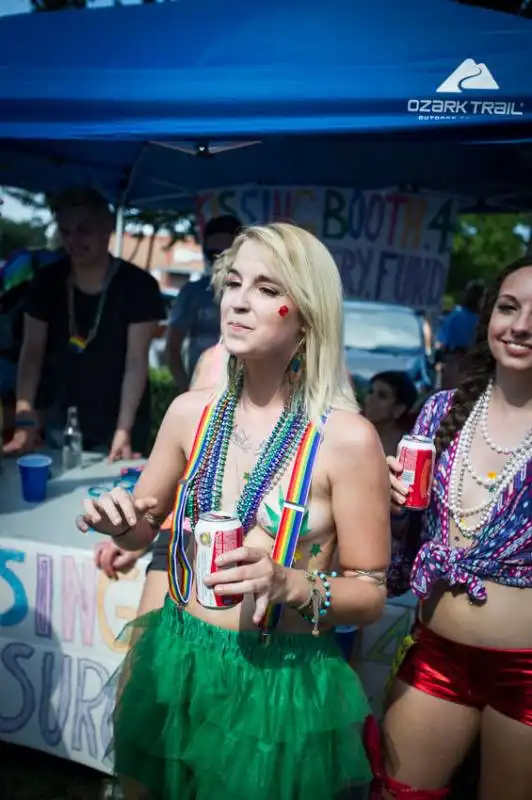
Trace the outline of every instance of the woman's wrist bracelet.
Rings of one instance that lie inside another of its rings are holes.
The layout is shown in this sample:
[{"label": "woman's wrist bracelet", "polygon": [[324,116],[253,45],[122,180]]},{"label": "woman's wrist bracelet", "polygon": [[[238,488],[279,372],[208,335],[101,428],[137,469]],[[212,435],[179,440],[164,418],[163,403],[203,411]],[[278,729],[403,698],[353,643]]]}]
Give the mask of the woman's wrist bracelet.
[{"label": "woman's wrist bracelet", "polygon": [[[329,577],[336,578],[338,573],[334,572],[329,574],[315,570],[305,572],[305,576],[310,585],[309,594],[307,601],[296,609],[304,618],[313,625],[312,634],[319,637],[319,625],[320,621],[328,612],[331,605],[331,590]],[[322,585],[325,591],[321,592],[317,585],[318,578]]]}]

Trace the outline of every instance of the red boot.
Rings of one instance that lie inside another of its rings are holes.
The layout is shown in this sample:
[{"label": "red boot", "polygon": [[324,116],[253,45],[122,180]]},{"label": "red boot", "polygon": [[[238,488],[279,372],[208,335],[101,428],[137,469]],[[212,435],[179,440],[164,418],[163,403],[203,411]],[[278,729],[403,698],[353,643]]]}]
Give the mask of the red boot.
[{"label": "red boot", "polygon": [[383,800],[383,798],[395,798],[399,800],[441,800],[449,796],[450,788],[445,788],[436,790],[416,789],[400,782],[386,775],[384,768],[380,729],[374,717],[367,717],[364,728],[364,744],[374,777],[370,792],[370,800]]}]

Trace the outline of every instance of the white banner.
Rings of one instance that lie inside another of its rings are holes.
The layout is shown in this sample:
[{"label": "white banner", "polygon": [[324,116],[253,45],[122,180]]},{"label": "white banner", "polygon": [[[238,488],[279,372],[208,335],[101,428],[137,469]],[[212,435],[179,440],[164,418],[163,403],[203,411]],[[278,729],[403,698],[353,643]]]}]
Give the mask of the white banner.
[{"label": "white banner", "polygon": [[39,543],[2,539],[0,545],[0,738],[13,743],[28,746],[83,763],[98,770],[107,771],[111,765],[102,762],[111,738],[110,720],[115,698],[107,682],[121,661],[126,647],[115,639],[126,622],[135,616],[143,584],[143,565],[113,582],[94,566],[91,552],[43,545]]},{"label": "white banner", "polygon": [[[111,581],[95,567],[91,551],[50,546],[35,542],[22,542],[12,539],[0,539],[0,739],[40,750],[85,764],[103,772],[111,772],[112,764],[104,758],[111,740],[111,716],[115,698],[109,680],[121,662],[126,649],[116,638],[126,622],[134,618],[140,598],[144,576],[144,563],[117,581]],[[388,605],[381,621],[361,632],[359,674],[375,713],[380,716],[383,691],[394,655],[413,620],[415,600],[408,596]]]},{"label": "white banner", "polygon": [[439,311],[446,285],[453,231],[456,223],[457,205],[453,200],[440,197],[391,191],[387,192],[315,187],[298,188],[280,187],[235,187],[203,193],[197,197],[196,214],[201,231],[210,218],[225,214],[234,214],[246,225],[282,220],[291,221],[311,231],[327,245],[335,257],[341,275],[346,297],[389,302],[434,312]]}]

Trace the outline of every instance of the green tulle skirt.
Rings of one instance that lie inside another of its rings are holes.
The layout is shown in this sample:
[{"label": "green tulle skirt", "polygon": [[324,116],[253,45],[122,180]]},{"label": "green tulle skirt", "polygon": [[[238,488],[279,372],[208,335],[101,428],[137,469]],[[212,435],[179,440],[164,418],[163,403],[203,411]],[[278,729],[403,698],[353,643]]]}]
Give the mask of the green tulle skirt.
[{"label": "green tulle skirt", "polygon": [[361,727],[370,710],[357,676],[343,659],[333,637],[275,633],[265,645],[257,632],[228,632],[195,619],[167,599],[163,609],[140,618],[127,627],[133,642],[119,679],[114,736],[115,772],[147,791],[141,797],[172,800],[329,800],[350,788],[368,783],[372,777],[361,740]]}]

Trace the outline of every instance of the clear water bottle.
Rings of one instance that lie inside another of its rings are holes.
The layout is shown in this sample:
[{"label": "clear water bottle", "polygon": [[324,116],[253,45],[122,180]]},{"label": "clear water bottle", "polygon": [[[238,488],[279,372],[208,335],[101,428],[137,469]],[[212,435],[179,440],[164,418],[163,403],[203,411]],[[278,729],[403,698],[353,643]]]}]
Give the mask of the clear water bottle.
[{"label": "clear water bottle", "polygon": [[62,464],[64,471],[71,470],[81,466],[83,452],[82,433],[79,425],[77,407],[69,407],[67,413],[67,423],[63,433]]}]

